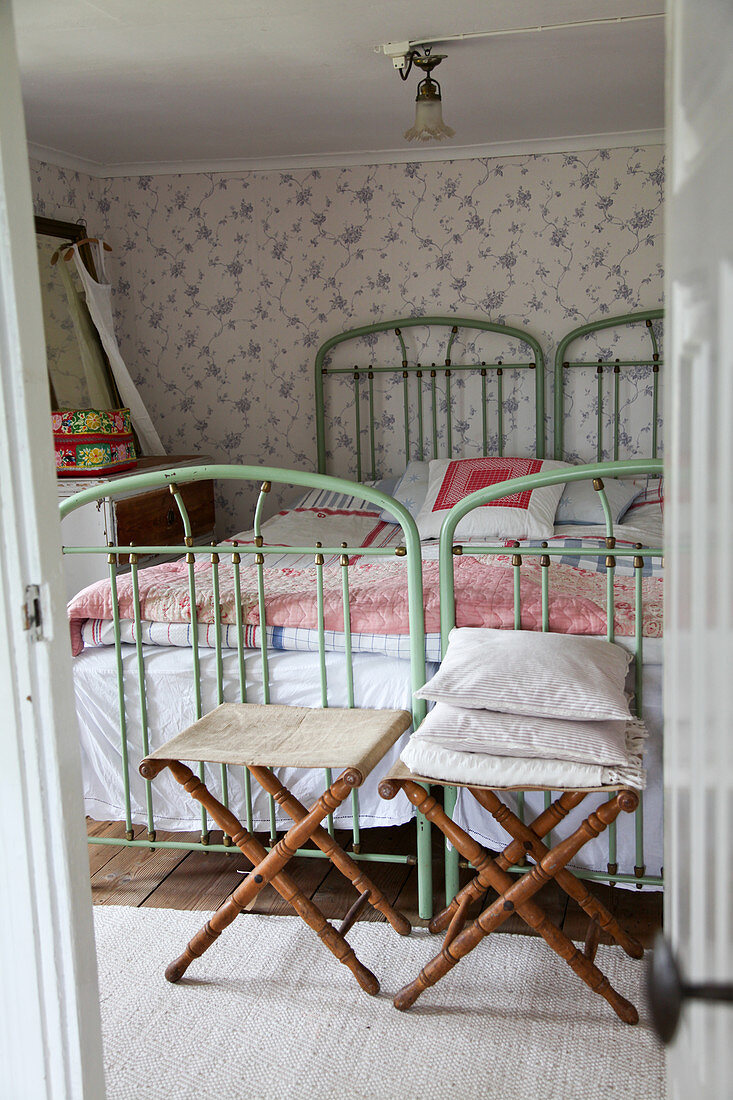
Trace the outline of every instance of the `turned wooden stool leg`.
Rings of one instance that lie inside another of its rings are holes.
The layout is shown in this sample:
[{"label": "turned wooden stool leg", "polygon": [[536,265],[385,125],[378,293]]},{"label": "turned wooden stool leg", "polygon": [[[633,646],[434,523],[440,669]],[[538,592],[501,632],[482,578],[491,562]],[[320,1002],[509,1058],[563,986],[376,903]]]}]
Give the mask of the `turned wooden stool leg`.
[{"label": "turned wooden stool leg", "polygon": [[[484,874],[479,873],[455,896],[447,907],[433,917],[429,925],[430,932],[434,934],[444,931],[450,924],[465,895],[469,901],[477,900],[491,883]],[[564,792],[560,799],[547,808],[532,822],[531,829],[539,837],[543,837],[554,828],[567,813],[585,798],[586,792]],[[494,862],[505,870],[517,863],[525,853],[524,845],[515,840],[500,855],[496,856]],[[470,788],[472,794],[477,798],[476,789]]]},{"label": "turned wooden stool leg", "polygon": [[[485,865],[486,873],[496,873],[496,887],[506,891],[450,943],[444,945],[440,953],[423,968],[417,978],[402,989],[395,998],[395,1006],[402,1010],[409,1008],[426,988],[434,984],[487,935],[499,927],[515,909],[594,991],[605,998],[623,1021],[634,1024],[639,1021],[635,1007],[616,992],[605,977],[546,916],[539,906],[531,901],[532,896],[592,838],[600,833],[623,809],[631,813],[639,799],[630,792],[624,791],[588,817],[574,834],[551,850],[531,871],[518,880],[513,880],[505,871]],[[437,811],[444,813],[436,802]],[[445,818],[455,829],[459,828]]]},{"label": "turned wooden stool leg", "polygon": [[[543,835],[533,825],[528,827],[490,790],[483,788],[470,788],[475,798],[515,840],[496,861],[498,865],[503,867],[505,858],[515,860],[517,852],[529,852],[538,863],[551,850],[539,839]],[[624,930],[615,918],[598,899],[593,896],[585,885],[568,870],[562,869],[554,876],[557,883],[586,913],[604,931],[632,958],[642,958],[644,953],[642,945]],[[506,866],[512,866],[507,860]]]},{"label": "turned wooden stool leg", "polygon": [[308,830],[339,805],[354,786],[361,784],[361,775],[352,769],[344,773],[318,801],[306,819],[294,826],[270,853],[244,829],[234,815],[218,802],[187,765],[175,761],[166,762],[175,778],[184,786],[191,796],[205,805],[212,818],[234,841],[254,866],[254,870],[192,939],[182,954],[166,968],[165,977],[172,982],[179,981],[194,958],[199,958],[269,880],[307,924],[312,927],[336,958],[350,969],[363,989],[374,996],[379,990],[379,984],[374,974],[360,962],[345,938],[330,925],[317,907],[300,890],[290,876],[281,870],[298,847],[308,839]]},{"label": "turned wooden stool leg", "polygon": [[[412,926],[408,920],[388,902],[382,893],[361,868],[336,842],[322,826],[318,826],[313,832],[311,838],[346,878],[350,880],[360,894],[368,893],[368,902],[376,909],[381,912],[394,929],[401,935],[409,935]],[[308,811],[277,778],[269,769],[251,766],[249,770],[262,787],[271,794],[295,822],[299,822],[307,815]]]}]

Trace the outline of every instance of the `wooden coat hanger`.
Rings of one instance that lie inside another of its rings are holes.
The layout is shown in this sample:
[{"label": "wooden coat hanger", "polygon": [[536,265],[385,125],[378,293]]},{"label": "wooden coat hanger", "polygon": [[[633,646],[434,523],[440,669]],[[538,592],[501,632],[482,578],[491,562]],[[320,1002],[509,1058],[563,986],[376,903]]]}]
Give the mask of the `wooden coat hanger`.
[{"label": "wooden coat hanger", "polygon": [[54,266],[63,252],[64,248],[68,249],[63,256],[64,261],[68,261],[72,258],[75,245],[80,247],[86,244],[101,243],[105,251],[112,252],[112,247],[105,241],[101,241],[96,237],[86,237],[76,242],[71,246],[64,246],[60,249],[56,250],[53,254],[50,261],[51,266]]}]

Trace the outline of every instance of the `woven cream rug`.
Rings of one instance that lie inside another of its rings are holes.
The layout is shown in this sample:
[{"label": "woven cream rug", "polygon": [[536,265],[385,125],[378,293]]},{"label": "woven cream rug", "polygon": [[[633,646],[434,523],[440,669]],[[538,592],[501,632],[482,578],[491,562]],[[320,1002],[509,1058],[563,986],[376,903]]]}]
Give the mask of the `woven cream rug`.
[{"label": "woven cream rug", "polygon": [[359,957],[380,979],[383,991],[374,999],[361,991],[352,976],[298,918],[242,915],[175,986],[164,981],[163,970],[207,918],[207,913],[105,906],[95,908],[108,1100],[255,1100],[494,1100],[594,1100],[615,1095],[653,1100],[664,1096],[664,1059],[650,1028],[640,988],[644,967],[615,948],[598,948],[598,962],[615,987],[638,1006],[643,1018],[636,1028],[621,1023],[604,1000],[590,992],[541,939],[510,935],[491,936],[404,1014],[394,1009],[390,998],[437,952],[440,941],[421,929],[402,939],[387,924],[359,922],[348,935]]}]

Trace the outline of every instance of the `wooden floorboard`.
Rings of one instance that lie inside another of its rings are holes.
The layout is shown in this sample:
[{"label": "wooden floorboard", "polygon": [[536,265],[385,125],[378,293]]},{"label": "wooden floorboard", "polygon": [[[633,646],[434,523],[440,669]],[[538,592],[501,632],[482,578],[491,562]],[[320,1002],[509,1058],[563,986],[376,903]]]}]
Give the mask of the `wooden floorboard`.
[{"label": "wooden floorboard", "polygon": [[[122,848],[98,871],[91,877],[92,899],[94,904],[113,904],[131,906],[140,906],[180,862],[186,858],[189,853],[179,849]],[[188,834],[174,834],[158,833],[158,840],[185,840]],[[190,834],[189,839],[195,839],[199,834]]]},{"label": "wooden floorboard", "polygon": [[[119,848],[103,845],[89,845],[89,856],[93,903],[203,911],[215,910],[243,880],[237,869],[249,870],[251,866],[244,856],[173,849]],[[318,857],[295,857],[286,870],[307,896],[316,902],[329,920],[341,920],[357,896],[352,884],[326,860]],[[589,888],[646,949],[662,925],[662,893],[620,889],[590,882]],[[416,926],[427,923],[418,917],[418,886],[416,865],[365,861],[360,865],[390,901]],[[553,881],[535,896],[551,918],[573,941],[584,941],[589,918]],[[381,852],[392,851],[407,855],[415,851],[415,825],[411,823],[391,828],[363,830],[362,851]],[[271,915],[292,915],[293,911],[272,886],[267,884],[248,907],[248,911]],[[433,852],[434,911],[438,913],[444,904],[443,842],[435,829]],[[89,836],[124,838],[125,827],[123,822],[88,822]],[[502,932],[531,934],[531,930],[515,913],[501,927]],[[473,919],[496,895],[490,890],[469,908],[468,919]],[[359,920],[382,921],[382,915],[367,905]],[[472,877],[471,869],[461,868],[459,878],[461,887]],[[335,839],[344,846],[348,845],[350,833],[337,832]],[[158,834],[158,839],[184,839],[185,834]],[[211,833],[211,843],[220,843],[220,833]],[[136,826],[136,838],[145,835],[143,827]],[[264,845],[268,838],[258,837]]]},{"label": "wooden floorboard", "polygon": [[[237,870],[250,870],[251,865],[235,846],[232,855],[216,852],[195,851],[187,854],[166,876],[157,888],[141,903],[142,907],[203,911],[212,911],[219,907],[242,880]],[[210,832],[210,844],[222,844],[222,832]]]},{"label": "wooden floorboard", "polygon": [[[356,888],[333,866],[312,898],[328,919],[342,920],[358,896]],[[411,874],[416,875],[416,869],[406,863],[394,863],[364,860],[358,862],[361,871],[368,876],[390,904],[397,905],[397,899]],[[391,829],[375,829],[363,830],[361,836],[361,851],[365,853],[380,854],[395,852],[407,855],[414,850],[414,826],[409,824]],[[386,918],[378,911],[368,904],[360,915],[360,920],[383,922]],[[337,834],[336,838],[345,848],[350,838],[350,833],[345,833],[341,836]],[[411,913],[404,914],[411,920]]]},{"label": "wooden floorboard", "polygon": [[[114,845],[88,844],[89,870],[91,878],[106,865],[123,849]],[[88,820],[88,836],[121,839],[125,839],[126,827],[124,822],[95,822]],[[143,826],[133,826],[134,838],[139,837],[143,832]]]}]

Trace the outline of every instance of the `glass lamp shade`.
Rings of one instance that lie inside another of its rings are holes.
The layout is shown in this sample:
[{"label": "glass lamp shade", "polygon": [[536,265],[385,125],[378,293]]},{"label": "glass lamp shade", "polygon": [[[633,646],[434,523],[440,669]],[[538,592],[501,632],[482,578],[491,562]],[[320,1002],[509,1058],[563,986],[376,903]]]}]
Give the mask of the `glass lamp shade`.
[{"label": "glass lamp shade", "polygon": [[442,115],[442,103],[440,97],[421,98],[416,101],[416,112],[414,125],[405,132],[404,137],[408,140],[417,140],[421,141],[440,140],[454,136],[455,131],[444,123]]}]

